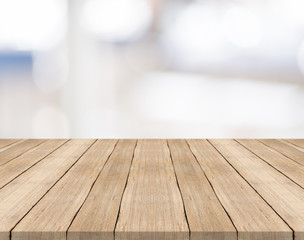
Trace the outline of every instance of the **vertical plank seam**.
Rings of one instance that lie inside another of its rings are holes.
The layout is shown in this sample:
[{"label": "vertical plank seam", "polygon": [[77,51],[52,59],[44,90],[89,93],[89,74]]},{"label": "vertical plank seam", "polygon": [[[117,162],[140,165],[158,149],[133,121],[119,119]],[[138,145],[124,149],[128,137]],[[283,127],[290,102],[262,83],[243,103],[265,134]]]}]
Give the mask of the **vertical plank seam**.
[{"label": "vertical plank seam", "polygon": [[40,159],[32,165],[28,167],[28,168],[23,171],[18,175],[16,177],[12,179],[1,187],[0,186],[0,190],[6,186],[17,178],[24,173],[30,169],[43,160],[57,150],[69,141],[71,140],[66,140],[66,141],[62,143],[62,144],[57,147],[52,151],[42,158]]},{"label": "vertical plank seam", "polygon": [[166,141],[168,149],[169,149],[171,163],[172,163],[174,173],[178,189],[179,189],[180,194],[183,206],[185,218],[186,220],[189,232],[189,240],[191,239],[191,232],[190,225],[188,219],[186,210],[184,201],[183,197],[179,183],[176,172],[174,164],[173,159],[171,152],[170,145],[169,147],[168,138]]},{"label": "vertical plank seam", "polygon": [[237,237],[238,240],[239,238],[239,234],[238,230],[233,221],[230,215],[223,205],[218,196],[216,193],[216,192],[211,182],[207,176],[205,172],[199,162],[196,156],[193,152],[187,140],[185,140],[186,144],[187,144],[189,149],[190,149],[190,151],[196,160],[208,182],[212,189],[212,190],[214,193],[217,199],[225,212],[230,220],[236,231]]},{"label": "vertical plank seam", "polygon": [[[119,141],[117,140],[111,152],[108,156],[104,164],[98,174],[96,178],[93,182],[93,183],[90,188],[88,193],[83,202],[79,208],[76,212],[71,221],[68,227],[67,228],[65,236],[67,240],[68,238],[68,232],[71,226],[78,214],[81,209],[86,201],[92,190],[96,182],[105,166],[109,159],[113,153]],[[97,140],[93,143],[95,143],[99,140]]]},{"label": "vertical plank seam", "polygon": [[[301,188],[304,189],[304,187],[299,184],[288,176],[283,172],[282,171],[278,169],[274,166],[268,162],[268,161],[261,157],[253,151],[244,145],[236,139],[234,140],[239,143],[242,146],[252,153],[267,164],[283,175],[291,181],[297,185]],[[275,149],[269,148],[273,150]]]},{"label": "vertical plank seam", "polygon": [[129,180],[129,176],[131,171],[131,169],[133,162],[135,154],[135,150],[137,146],[138,142],[138,141],[137,139],[134,147],[132,156],[130,165],[127,177],[125,181],[125,185],[122,193],[119,205],[119,207],[116,219],[114,226],[113,233],[113,239],[115,240],[116,227],[117,227],[118,222],[121,209],[122,202],[125,191]]},{"label": "vertical plank seam", "polygon": [[[297,161],[288,156],[281,152],[270,146],[269,146],[258,139],[256,139],[256,140],[269,148],[277,152],[287,158],[294,162],[296,162],[296,163],[301,165],[304,166],[304,164]],[[286,143],[285,144],[288,146]]]},{"label": "vertical plank seam", "polygon": [[12,240],[12,232],[17,225],[22,221],[33,208],[41,201],[54,186],[66,175],[69,171],[79,160],[92,146],[97,140],[95,140],[78,158],[76,160],[63,174],[62,176],[58,178],[55,182],[42,196],[24,215],[13,227],[10,231],[10,240]]},{"label": "vertical plank seam", "polygon": [[207,140],[215,149],[227,162],[240,176],[244,179],[247,183],[258,195],[276,214],[280,217],[283,221],[292,231],[293,239],[295,240],[295,233],[293,229],[283,218],[273,207],[269,204],[255,188],[247,181],[243,175],[241,175],[239,171],[231,164],[217,148],[207,139]]},{"label": "vertical plank seam", "polygon": [[[14,157],[6,162],[1,164],[0,162],[0,166],[2,166],[10,162],[24,154],[33,149],[37,147],[43,143],[47,141],[47,139],[43,139],[45,140],[40,143],[36,145],[25,151]],[[17,146],[22,143],[22,142],[16,145],[14,146]],[[8,150],[11,148],[7,149]]]}]

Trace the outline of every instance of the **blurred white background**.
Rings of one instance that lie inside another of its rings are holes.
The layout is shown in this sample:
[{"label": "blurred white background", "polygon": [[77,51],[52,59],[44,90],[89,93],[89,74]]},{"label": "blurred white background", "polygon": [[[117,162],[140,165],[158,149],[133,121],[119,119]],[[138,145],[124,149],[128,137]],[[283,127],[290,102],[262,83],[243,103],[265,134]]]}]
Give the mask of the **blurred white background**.
[{"label": "blurred white background", "polygon": [[0,138],[191,138],[304,138],[304,0],[229,0],[39,0],[0,0]]}]

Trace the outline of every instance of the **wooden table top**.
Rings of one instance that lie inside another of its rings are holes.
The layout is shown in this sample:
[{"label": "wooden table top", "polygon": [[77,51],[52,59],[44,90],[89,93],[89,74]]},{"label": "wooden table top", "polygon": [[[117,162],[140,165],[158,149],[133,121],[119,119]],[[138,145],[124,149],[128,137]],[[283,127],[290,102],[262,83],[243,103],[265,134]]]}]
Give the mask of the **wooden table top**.
[{"label": "wooden table top", "polygon": [[39,240],[64,239],[75,240],[120,239],[141,240],[152,239],[231,240],[235,239],[250,240],[304,240],[304,140],[286,139],[209,140],[204,139],[190,140],[177,139],[173,140],[120,140],[70,139],[51,140],[43,139],[16,140],[1,139],[0,144],[0,240]]}]

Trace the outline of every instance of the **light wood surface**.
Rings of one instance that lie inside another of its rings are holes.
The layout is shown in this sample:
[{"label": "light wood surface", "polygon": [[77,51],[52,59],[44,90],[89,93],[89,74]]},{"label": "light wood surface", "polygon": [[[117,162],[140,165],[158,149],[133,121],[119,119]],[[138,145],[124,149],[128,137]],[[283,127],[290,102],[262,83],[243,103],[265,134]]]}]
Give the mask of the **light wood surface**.
[{"label": "light wood surface", "polygon": [[236,231],[228,216],[223,208],[195,158],[191,152],[185,140],[170,140],[168,141],[171,152],[174,167],[183,198],[186,213],[191,233],[191,239],[196,240],[202,239],[211,240],[228,240],[237,239]]},{"label": "light wood surface", "polygon": [[[219,199],[231,218],[238,232],[238,237],[241,239],[253,239],[257,240],[262,239],[271,239],[275,240],[292,239],[292,231],[276,213],[271,208],[248,184],[230,165],[214,147],[206,140],[188,140],[189,145],[213,187],[213,188]],[[276,229],[281,229],[281,231],[277,233]]]},{"label": "light wood surface", "polygon": [[29,150],[47,140],[37,139],[29,139],[31,140],[22,141],[12,147],[10,147],[4,151],[0,152],[0,166],[8,162],[24,153]]},{"label": "light wood surface", "polygon": [[0,240],[9,240],[10,236],[10,232],[16,225],[39,201],[47,192],[69,169],[89,147],[95,141],[91,140],[71,140],[65,144],[58,150],[57,150],[13,181],[0,190]]},{"label": "light wood surface", "polygon": [[17,142],[21,140],[15,139],[0,139],[0,151],[4,148],[8,147],[8,146],[12,145],[12,144]]},{"label": "light wood surface", "polygon": [[295,161],[304,166],[304,152],[297,149],[280,141],[276,139],[261,139],[259,141],[275,150],[279,152],[285,156]]},{"label": "light wood surface", "polygon": [[65,143],[68,140],[49,140],[37,146],[20,156],[16,158],[12,161],[8,162],[0,167],[0,189],[5,185],[21,174],[28,169],[51,153]]},{"label": "light wood surface", "polygon": [[93,240],[112,240],[114,237],[114,231],[121,200],[131,165],[133,155],[136,142],[136,140],[120,140],[117,145],[114,151],[107,162],[85,202],[72,224],[68,232],[68,240],[84,240],[88,239]]},{"label": "light wood surface", "polygon": [[165,140],[139,140],[137,144],[128,182],[122,200],[121,207],[117,224],[115,231],[115,239],[137,240],[154,239],[189,239],[188,227],[186,220],[181,196],[177,185],[173,167],[171,162],[169,149]]},{"label": "light wood surface", "polygon": [[265,162],[234,140],[209,140],[223,155],[227,160],[236,170],[259,194],[281,217],[291,228],[294,232],[295,238],[297,240],[304,239],[304,203],[303,205],[304,193],[303,188],[297,185],[289,179]]},{"label": "light wood surface", "polygon": [[248,139],[244,140],[237,140],[238,142],[251,151],[282,173],[295,182],[304,188],[304,166],[288,158],[260,142],[256,140],[251,140]]},{"label": "light wood surface", "polygon": [[301,148],[301,150],[304,150],[304,139],[284,139],[283,141],[289,142],[290,143],[296,146]]},{"label": "light wood surface", "polygon": [[207,140],[203,139],[189,140],[176,139],[172,140],[128,140],[64,139],[50,140],[0,139],[0,240],[140,240],[173,240],[177,239],[198,240],[304,240],[304,168],[302,161],[304,139],[245,140]]},{"label": "light wood surface", "polygon": [[46,240],[59,239],[65,239],[68,228],[71,222],[89,193],[90,189],[111,153],[112,152],[117,141],[115,140],[108,141],[104,140],[97,140],[77,162],[48,193],[45,197],[40,200],[32,211],[24,217],[23,221],[16,226],[12,233],[12,240],[19,240],[42,239]]},{"label": "light wood surface", "polygon": [[21,143],[22,142],[27,141],[24,139],[17,139],[19,140],[14,139],[14,141],[11,141],[12,143],[8,145],[7,145],[4,147],[0,148],[0,152],[2,152],[16,145]]}]

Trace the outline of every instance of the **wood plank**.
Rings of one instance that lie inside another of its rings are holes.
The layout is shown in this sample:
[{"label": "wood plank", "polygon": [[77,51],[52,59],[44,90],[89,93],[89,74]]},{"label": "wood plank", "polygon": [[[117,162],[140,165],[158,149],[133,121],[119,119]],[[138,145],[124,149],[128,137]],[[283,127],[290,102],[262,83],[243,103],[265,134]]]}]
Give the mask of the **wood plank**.
[{"label": "wood plank", "polygon": [[233,140],[209,140],[221,153],[226,159],[248,182],[267,202],[284,220],[293,230],[296,240],[304,240],[304,206],[303,202],[304,196],[304,190],[265,162],[245,148],[237,142]]},{"label": "wood plank", "polygon": [[114,240],[114,231],[122,197],[131,165],[134,149],[135,148],[136,140],[120,140],[117,145],[102,171],[84,204],[77,215],[68,231],[67,240]]},{"label": "wood plank", "polygon": [[304,166],[304,152],[301,151],[287,144],[276,139],[259,139],[259,141],[277,151],[289,158],[295,161]]},{"label": "wood plank", "polygon": [[23,141],[16,145],[7,149],[4,151],[0,152],[0,166],[8,162],[26,152],[29,150],[47,140],[43,139],[28,139],[30,140]]},{"label": "wood plank", "polygon": [[253,152],[265,161],[267,162],[279,171],[283,173],[285,175],[304,188],[304,166],[288,158],[276,151],[260,142],[256,140],[244,139],[246,140],[237,140],[238,142],[248,149]]},{"label": "wood plank", "polygon": [[210,240],[228,240],[237,239],[237,235],[236,230],[219,201],[207,179],[189,148],[185,140],[168,140],[169,147],[171,151],[172,158],[175,171],[182,195],[184,203],[191,234],[191,240],[197,240],[201,239]]},{"label": "wood plank", "polygon": [[131,240],[160,239],[164,240],[171,239],[189,239],[189,231],[186,220],[181,196],[177,184],[167,144],[165,140],[139,140],[135,151],[128,181],[123,197],[119,216],[115,232],[115,239]]},{"label": "wood plank", "polygon": [[15,228],[12,232],[12,240],[66,240],[66,232],[76,214],[85,200],[91,188],[116,144],[118,140],[97,140],[90,148],[64,176],[38,203],[24,218]]},{"label": "wood plank", "polygon": [[207,140],[187,140],[192,151],[196,157],[199,163],[213,187],[214,190],[219,199],[231,218],[238,232],[238,238],[245,240],[282,240],[293,239],[292,231],[284,222],[260,196],[255,191],[230,165]]},{"label": "wood plank", "polygon": [[278,140],[288,145],[301,151],[304,152],[304,148],[298,147],[300,146],[295,145],[292,143],[284,139],[280,139]]},{"label": "wood plank", "polygon": [[0,139],[0,149],[1,151],[3,147],[4,148],[10,145],[19,141],[21,140],[15,139]]},{"label": "wood plank", "polygon": [[0,189],[5,185],[21,174],[42,159],[58,148],[66,142],[68,140],[47,140],[47,141],[35,147],[16,158],[12,161],[8,162],[0,167]]},{"label": "wood plank", "polygon": [[302,148],[300,149],[304,150],[304,139],[283,139],[283,141],[286,141],[296,146]]},{"label": "wood plank", "polygon": [[0,149],[0,152],[2,152],[8,149],[21,143],[22,142],[27,141],[25,139],[21,139],[19,140],[18,140],[15,142]]},{"label": "wood plank", "polygon": [[10,240],[10,231],[44,195],[70,168],[89,147],[93,144],[94,140],[71,140],[30,169],[0,190],[0,240]]}]

